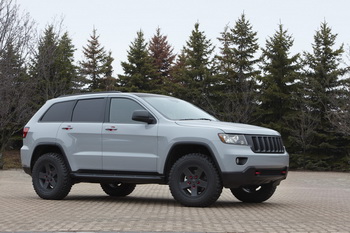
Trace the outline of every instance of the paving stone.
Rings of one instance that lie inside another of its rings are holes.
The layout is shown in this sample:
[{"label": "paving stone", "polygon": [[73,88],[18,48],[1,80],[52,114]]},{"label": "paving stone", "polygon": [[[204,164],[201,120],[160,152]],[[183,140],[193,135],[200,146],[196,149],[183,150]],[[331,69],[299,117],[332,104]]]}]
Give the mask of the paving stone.
[{"label": "paving stone", "polygon": [[350,232],[350,173],[318,172],[290,172],[286,181],[283,181],[272,198],[265,203],[255,204],[242,203],[235,199],[229,189],[224,189],[222,195],[216,203],[210,207],[204,208],[194,208],[184,207],[177,203],[172,197],[167,186],[163,185],[138,185],[135,190],[130,196],[122,198],[107,197],[98,184],[83,183],[74,185],[70,193],[63,201],[53,201],[40,199],[33,190],[30,177],[21,170],[0,170],[0,232]]}]

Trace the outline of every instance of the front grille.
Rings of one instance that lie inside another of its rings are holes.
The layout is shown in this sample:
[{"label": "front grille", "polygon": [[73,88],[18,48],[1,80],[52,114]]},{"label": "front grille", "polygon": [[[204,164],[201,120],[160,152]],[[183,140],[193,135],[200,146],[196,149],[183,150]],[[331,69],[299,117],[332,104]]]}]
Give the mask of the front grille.
[{"label": "front grille", "polygon": [[280,136],[272,136],[250,135],[246,135],[248,141],[254,153],[284,153],[284,148],[282,140]]}]

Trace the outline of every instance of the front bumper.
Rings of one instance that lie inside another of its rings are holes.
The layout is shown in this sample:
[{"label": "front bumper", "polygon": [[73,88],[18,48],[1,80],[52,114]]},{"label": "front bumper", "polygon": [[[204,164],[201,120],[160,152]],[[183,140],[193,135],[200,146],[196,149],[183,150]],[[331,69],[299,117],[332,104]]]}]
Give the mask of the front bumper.
[{"label": "front bumper", "polygon": [[279,185],[282,180],[286,179],[288,171],[288,167],[275,168],[271,168],[247,167],[244,171],[240,172],[223,172],[222,175],[223,186],[226,188],[237,188],[241,186],[256,185],[268,184],[269,183],[274,183],[275,186]]}]

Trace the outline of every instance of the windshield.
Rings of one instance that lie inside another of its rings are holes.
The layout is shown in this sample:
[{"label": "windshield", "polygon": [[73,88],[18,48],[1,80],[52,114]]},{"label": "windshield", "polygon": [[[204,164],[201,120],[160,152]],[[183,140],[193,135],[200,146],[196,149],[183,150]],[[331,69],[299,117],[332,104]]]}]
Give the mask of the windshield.
[{"label": "windshield", "polygon": [[141,97],[167,118],[173,120],[207,120],[218,121],[214,117],[204,111],[193,105],[185,101],[176,98],[170,97],[150,96]]}]

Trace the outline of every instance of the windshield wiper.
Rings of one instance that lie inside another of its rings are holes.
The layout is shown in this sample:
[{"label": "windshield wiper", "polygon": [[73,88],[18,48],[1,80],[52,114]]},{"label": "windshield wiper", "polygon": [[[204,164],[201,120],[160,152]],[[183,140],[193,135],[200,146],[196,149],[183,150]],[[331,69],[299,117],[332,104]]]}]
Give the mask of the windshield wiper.
[{"label": "windshield wiper", "polygon": [[182,119],[178,119],[181,121],[194,120],[203,120],[212,121],[212,119],[206,118],[186,118]]}]

